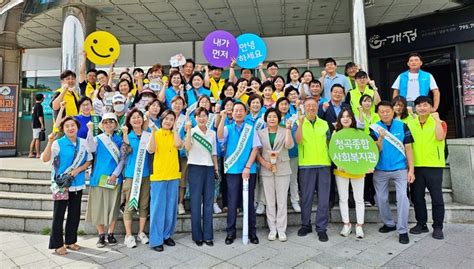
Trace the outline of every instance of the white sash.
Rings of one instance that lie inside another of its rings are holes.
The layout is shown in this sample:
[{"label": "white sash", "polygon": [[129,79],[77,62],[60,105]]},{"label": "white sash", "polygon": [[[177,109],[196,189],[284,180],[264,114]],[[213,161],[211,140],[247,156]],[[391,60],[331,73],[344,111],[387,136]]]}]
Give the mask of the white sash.
[{"label": "white sash", "polygon": [[255,125],[255,130],[259,130],[263,129],[263,128],[265,124],[264,119],[263,121],[263,117],[260,117],[256,120]]},{"label": "white sash", "polygon": [[112,141],[111,137],[104,133],[101,134],[96,137],[101,140],[101,141],[104,145],[110,154],[114,159],[117,165],[119,163],[120,153],[120,151],[116,144]]},{"label": "white sash", "polygon": [[225,160],[224,165],[224,172],[227,173],[227,172],[237,161],[240,157],[250,137],[251,129],[252,131],[252,126],[248,124],[244,123],[244,126],[241,134],[239,139],[237,143],[237,147],[231,155]]},{"label": "white sash", "polygon": [[296,122],[298,118],[298,113],[296,113],[294,114],[288,118],[288,122],[289,121],[291,122],[291,126],[293,126]]},{"label": "white sash", "polygon": [[177,120],[177,125],[176,123],[178,131],[179,132],[181,132],[181,130],[184,126],[186,120],[186,116],[185,116],[181,114],[180,115]]},{"label": "white sash", "polygon": [[398,150],[402,153],[403,156],[405,156],[405,149],[404,144],[400,140],[387,130],[386,130],[381,126],[377,124],[373,123],[375,124],[370,125],[370,128],[375,131],[375,132],[380,133],[381,130],[385,130],[385,135],[384,139],[385,139],[391,144]]},{"label": "white sash", "polygon": [[[80,141],[78,138],[76,146],[78,149],[78,151],[73,162],[64,172],[65,173],[69,173],[80,166],[82,161],[86,155],[87,153],[86,147],[81,147]],[[54,179],[56,170],[55,168],[52,169],[51,178],[51,184],[50,189],[51,189],[53,193],[62,192],[64,192],[64,188],[60,188],[56,183]]]},{"label": "white sash", "polygon": [[143,169],[144,168],[145,160],[147,152],[146,153],[147,148],[151,135],[152,134],[143,130],[139,144],[137,156],[135,164],[132,186],[129,203],[128,204],[129,208],[134,209],[138,209],[138,204],[139,200]]},{"label": "white sash", "polygon": [[197,100],[196,102],[189,106],[186,111],[189,116],[192,112],[194,112],[197,107],[198,103]]},{"label": "white sash", "polygon": [[217,115],[213,113],[209,113],[209,118],[207,124],[207,128],[212,130],[214,126],[216,116]]}]

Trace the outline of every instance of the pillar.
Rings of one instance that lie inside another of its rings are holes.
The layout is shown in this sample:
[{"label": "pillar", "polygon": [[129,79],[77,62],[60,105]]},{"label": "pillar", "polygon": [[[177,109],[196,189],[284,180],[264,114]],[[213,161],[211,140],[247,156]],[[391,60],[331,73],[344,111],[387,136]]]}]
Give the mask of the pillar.
[{"label": "pillar", "polygon": [[359,65],[364,71],[368,72],[368,62],[367,49],[366,28],[365,19],[364,4],[364,0],[347,0],[350,1],[351,15],[351,31],[352,47],[353,61]]}]

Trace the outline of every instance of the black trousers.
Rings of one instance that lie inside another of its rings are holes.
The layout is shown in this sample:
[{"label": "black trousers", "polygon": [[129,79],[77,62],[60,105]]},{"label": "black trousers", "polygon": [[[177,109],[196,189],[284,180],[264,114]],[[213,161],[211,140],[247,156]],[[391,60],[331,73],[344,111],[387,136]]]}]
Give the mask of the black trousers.
[{"label": "black trousers", "polygon": [[224,169],[224,158],[220,158],[219,161],[219,172],[221,176],[220,189],[222,201],[222,207],[226,207],[228,206],[227,195],[227,182],[226,175],[227,174],[223,173]]},{"label": "black trousers", "polygon": [[[77,242],[77,232],[80,220],[81,208],[82,190],[78,191],[69,192],[69,200],[54,201],[53,218],[52,227],[49,244],[49,249],[56,249],[61,247],[65,244],[69,245]],[[66,210],[66,208],[68,212],[68,216],[66,221],[65,232],[65,236],[63,241],[63,224]]]},{"label": "black trousers", "polygon": [[[226,174],[227,183],[228,191],[227,189],[228,201],[227,224],[226,232],[227,230],[227,235],[236,235],[236,229],[237,209],[242,202],[243,187],[243,183],[242,174]],[[249,182],[248,199],[248,217],[249,235],[256,235],[256,215],[254,205],[255,192],[256,178],[256,174],[250,174]]]},{"label": "black trousers", "polygon": [[443,228],[445,209],[442,191],[443,168],[422,167],[415,167],[415,181],[411,185],[411,198],[414,205],[416,219],[418,224],[424,225],[427,221],[427,212],[425,196],[425,187],[429,190],[432,202],[432,208],[433,228]]},{"label": "black trousers", "polygon": [[364,194],[364,201],[369,201],[372,205],[375,204],[375,195],[376,193],[373,182],[373,173],[369,173],[365,175]]}]

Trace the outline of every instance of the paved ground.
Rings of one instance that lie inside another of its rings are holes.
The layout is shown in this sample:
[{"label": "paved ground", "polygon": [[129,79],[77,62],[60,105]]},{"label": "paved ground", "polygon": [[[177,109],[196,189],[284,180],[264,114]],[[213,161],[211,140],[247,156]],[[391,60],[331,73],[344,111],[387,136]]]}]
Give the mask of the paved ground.
[{"label": "paved ground", "polygon": [[[204,246],[198,247],[192,242],[190,234],[178,234],[174,236],[178,246],[165,248],[165,252],[159,253],[151,250],[146,246],[140,245],[134,249],[128,249],[122,243],[116,246],[99,249],[95,247],[97,238],[93,236],[81,237],[78,242],[83,248],[77,252],[71,252],[65,256],[57,256],[47,249],[48,236],[34,234],[7,232],[0,232],[0,268],[33,268],[37,269],[61,267],[66,268],[196,268],[311,268],[339,267],[348,268],[382,267],[393,268],[474,268],[474,224],[447,224],[445,228],[445,240],[435,240],[428,234],[410,236],[411,242],[407,245],[399,245],[396,233],[382,234],[377,232],[378,226],[371,223],[365,227],[366,239],[358,240],[352,235],[346,239],[338,235],[339,225],[332,224],[329,233],[329,242],[322,243],[317,240],[315,232],[303,238],[296,235],[297,227],[291,227],[288,231],[288,241],[283,243],[278,241],[270,242],[266,240],[266,231],[259,231],[260,244],[243,246],[239,239],[231,247],[224,244],[225,232],[215,233],[215,247]],[[119,241],[123,242],[122,236]]]}]

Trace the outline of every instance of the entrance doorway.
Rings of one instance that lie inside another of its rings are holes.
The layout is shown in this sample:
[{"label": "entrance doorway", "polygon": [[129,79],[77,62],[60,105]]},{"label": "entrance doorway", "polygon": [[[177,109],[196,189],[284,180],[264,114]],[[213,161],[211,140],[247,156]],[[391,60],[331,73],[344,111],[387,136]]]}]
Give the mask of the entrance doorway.
[{"label": "entrance doorway", "polygon": [[[456,87],[457,83],[457,75],[455,57],[455,49],[448,49],[432,51],[421,51],[420,53],[423,59],[423,64],[422,69],[432,74],[435,79],[441,94],[440,103],[438,110],[441,119],[447,123],[448,129],[447,138],[457,138],[462,137],[462,118],[460,112],[459,94]],[[382,99],[391,100],[393,91],[391,89],[393,83],[399,74],[407,70],[407,55],[399,55],[395,57],[385,58],[381,59],[381,77],[382,81],[381,85],[383,89],[390,89],[381,93]],[[433,97],[430,91],[430,97]]]}]

